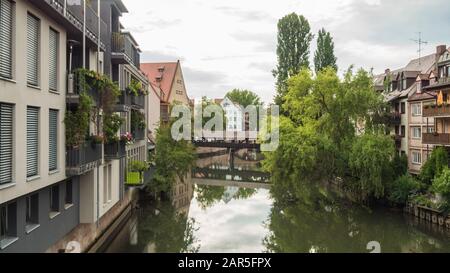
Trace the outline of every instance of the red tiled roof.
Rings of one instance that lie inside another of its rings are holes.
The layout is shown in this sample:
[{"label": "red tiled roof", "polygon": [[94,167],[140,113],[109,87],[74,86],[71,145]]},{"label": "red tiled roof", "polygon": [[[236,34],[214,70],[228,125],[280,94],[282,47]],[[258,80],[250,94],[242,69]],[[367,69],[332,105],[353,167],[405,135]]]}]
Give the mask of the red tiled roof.
[{"label": "red tiled roof", "polygon": [[167,62],[165,63],[142,63],[140,67],[142,71],[146,74],[148,78],[150,83],[154,86],[159,87],[164,93],[164,98],[160,99],[167,102],[170,97],[170,93],[176,73],[179,62]]}]

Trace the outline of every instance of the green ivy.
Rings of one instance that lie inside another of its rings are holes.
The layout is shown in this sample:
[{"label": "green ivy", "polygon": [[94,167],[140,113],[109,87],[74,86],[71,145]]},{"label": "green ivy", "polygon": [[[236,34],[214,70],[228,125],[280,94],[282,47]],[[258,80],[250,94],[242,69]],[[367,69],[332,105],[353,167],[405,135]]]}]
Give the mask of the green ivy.
[{"label": "green ivy", "polygon": [[86,93],[84,92],[80,94],[80,101],[78,106],[75,110],[71,111],[67,111],[64,121],[66,129],[66,146],[71,147],[78,146],[84,142],[89,131],[90,113],[93,103],[93,99]]}]

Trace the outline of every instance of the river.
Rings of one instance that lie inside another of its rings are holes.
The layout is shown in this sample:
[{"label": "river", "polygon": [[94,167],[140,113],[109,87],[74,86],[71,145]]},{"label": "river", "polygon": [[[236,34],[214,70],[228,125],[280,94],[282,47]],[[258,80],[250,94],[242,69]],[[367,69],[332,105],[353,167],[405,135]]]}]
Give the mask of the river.
[{"label": "river", "polygon": [[[105,248],[105,252],[135,253],[222,252],[241,253],[278,252],[299,253],[332,252],[355,252],[368,253],[374,250],[388,253],[409,252],[450,252],[450,233],[444,228],[420,221],[414,217],[384,208],[366,208],[342,202],[339,195],[328,189],[310,185],[295,186],[295,189],[287,189],[291,184],[273,183],[271,190],[266,176],[260,172],[257,162],[235,158],[231,163],[227,155],[199,160],[197,166],[183,183],[177,183],[172,201],[155,203],[141,202],[139,207]],[[285,192],[290,192],[289,198],[285,197]],[[293,191],[296,198],[292,201]]]}]

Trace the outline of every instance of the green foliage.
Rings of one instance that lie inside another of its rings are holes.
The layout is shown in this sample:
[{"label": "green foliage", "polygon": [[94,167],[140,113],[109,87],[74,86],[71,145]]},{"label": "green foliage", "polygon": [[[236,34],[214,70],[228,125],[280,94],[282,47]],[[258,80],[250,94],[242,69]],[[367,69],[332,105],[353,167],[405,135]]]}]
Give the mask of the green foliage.
[{"label": "green foliage", "polygon": [[397,178],[406,174],[407,174],[408,170],[408,159],[406,155],[404,154],[400,155],[397,153],[396,152],[394,158],[392,161],[392,168],[393,172]]},{"label": "green foliage", "polygon": [[437,147],[432,153],[422,168],[420,176],[421,181],[427,185],[431,185],[434,178],[439,176],[442,172],[449,164],[448,154],[445,148],[441,147]]},{"label": "green foliage", "polygon": [[87,136],[89,131],[89,120],[91,109],[93,104],[93,100],[88,94],[84,92],[80,94],[79,105],[74,111],[68,110],[64,119],[66,130],[66,145],[69,147],[77,146],[83,143]]},{"label": "green foliage", "polygon": [[249,90],[233,89],[233,90],[227,93],[225,97],[227,97],[232,101],[244,107],[244,108],[250,105],[258,106],[262,104],[261,101],[260,97],[255,93]]},{"label": "green foliage", "polygon": [[128,167],[130,172],[137,172],[141,173],[147,170],[148,170],[148,164],[146,162],[138,161],[131,161]]},{"label": "green foliage", "polygon": [[349,160],[349,166],[352,173],[356,179],[354,187],[363,199],[372,196],[379,198],[384,196],[385,190],[390,177],[385,174],[390,174],[390,169],[391,165],[390,161],[393,157],[395,150],[392,140],[389,136],[372,134],[366,134],[357,138],[352,148]]},{"label": "green foliage", "polygon": [[389,189],[388,200],[396,204],[404,205],[413,194],[417,194],[422,188],[421,183],[410,175],[409,174],[405,174],[396,179],[392,184]]},{"label": "green foliage", "polygon": [[323,28],[318,32],[317,43],[317,48],[314,57],[315,72],[317,73],[327,67],[330,67],[337,70],[338,68],[336,63],[337,59],[334,54],[334,43],[330,33]]},{"label": "green foliage", "polygon": [[147,91],[143,88],[143,86],[141,82],[134,79],[132,79],[131,82],[127,88],[128,93],[134,95],[134,96],[147,95]]},{"label": "green foliage", "polygon": [[314,37],[311,33],[309,23],[305,17],[292,12],[278,21],[278,41],[277,50],[278,64],[276,70],[272,72],[276,78],[277,96],[275,103],[279,105],[283,102],[283,98],[287,91],[287,80],[292,76],[298,74],[301,69],[309,66],[310,43]]},{"label": "green foliage", "polygon": [[156,168],[152,186],[155,192],[169,192],[178,177],[182,181],[187,172],[188,173],[195,162],[196,156],[195,149],[189,141],[182,140],[176,141],[172,138],[171,131],[171,124],[166,125],[161,125],[157,131],[156,140],[156,151],[155,160]]},{"label": "green foliage", "polygon": [[109,116],[104,116],[103,121],[103,129],[105,138],[107,143],[112,143],[117,142],[121,139],[120,138],[117,134],[124,121],[125,120],[118,115],[114,114]]},{"label": "green foliage", "polygon": [[133,128],[137,128],[141,130],[144,130],[146,127],[145,114],[139,111],[133,111],[135,110],[131,111],[131,124]]},{"label": "green foliage", "polygon": [[435,192],[440,194],[446,198],[446,202],[450,202],[450,169],[446,166],[441,172],[439,175],[437,175],[433,182],[432,187]]},{"label": "green foliage", "polygon": [[293,185],[286,185],[285,189],[280,190],[287,200],[292,198],[291,188],[295,189],[307,181],[330,181],[338,179],[344,181],[346,186],[353,190],[363,199],[383,196],[387,184],[395,178],[393,173],[394,143],[393,139],[384,135],[384,127],[378,125],[375,118],[384,108],[383,99],[381,95],[373,91],[372,74],[360,69],[356,74],[350,68],[345,74],[343,79],[338,78],[336,70],[330,67],[321,70],[314,78],[310,70],[304,69],[288,80],[288,90],[282,107],[288,117],[281,116],[279,121],[280,141],[278,148],[275,152],[265,154],[266,158],[263,163],[264,168],[272,173],[275,181],[295,181]]}]

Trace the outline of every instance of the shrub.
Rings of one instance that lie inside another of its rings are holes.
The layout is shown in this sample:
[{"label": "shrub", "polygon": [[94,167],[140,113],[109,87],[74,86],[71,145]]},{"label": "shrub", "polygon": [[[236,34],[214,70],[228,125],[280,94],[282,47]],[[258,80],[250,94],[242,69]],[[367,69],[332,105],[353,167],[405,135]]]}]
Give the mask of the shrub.
[{"label": "shrub", "polygon": [[414,178],[410,175],[406,174],[406,175],[401,176],[394,181],[389,190],[388,197],[389,201],[393,202],[393,203],[402,205],[406,203],[411,195],[412,194],[416,193],[421,190],[421,183]]},{"label": "shrub", "polygon": [[143,172],[147,170],[148,168],[147,163],[140,161],[131,161],[129,165],[129,170],[132,172]]},{"label": "shrub", "polygon": [[441,174],[434,179],[433,183],[432,188],[436,193],[440,194],[445,198],[447,202],[450,202],[450,169],[446,167],[441,173]]},{"label": "shrub", "polygon": [[427,185],[431,185],[434,178],[440,175],[444,169],[448,166],[448,154],[445,148],[441,147],[437,147],[432,153],[427,161],[424,165],[421,172],[420,177],[421,181]]}]

